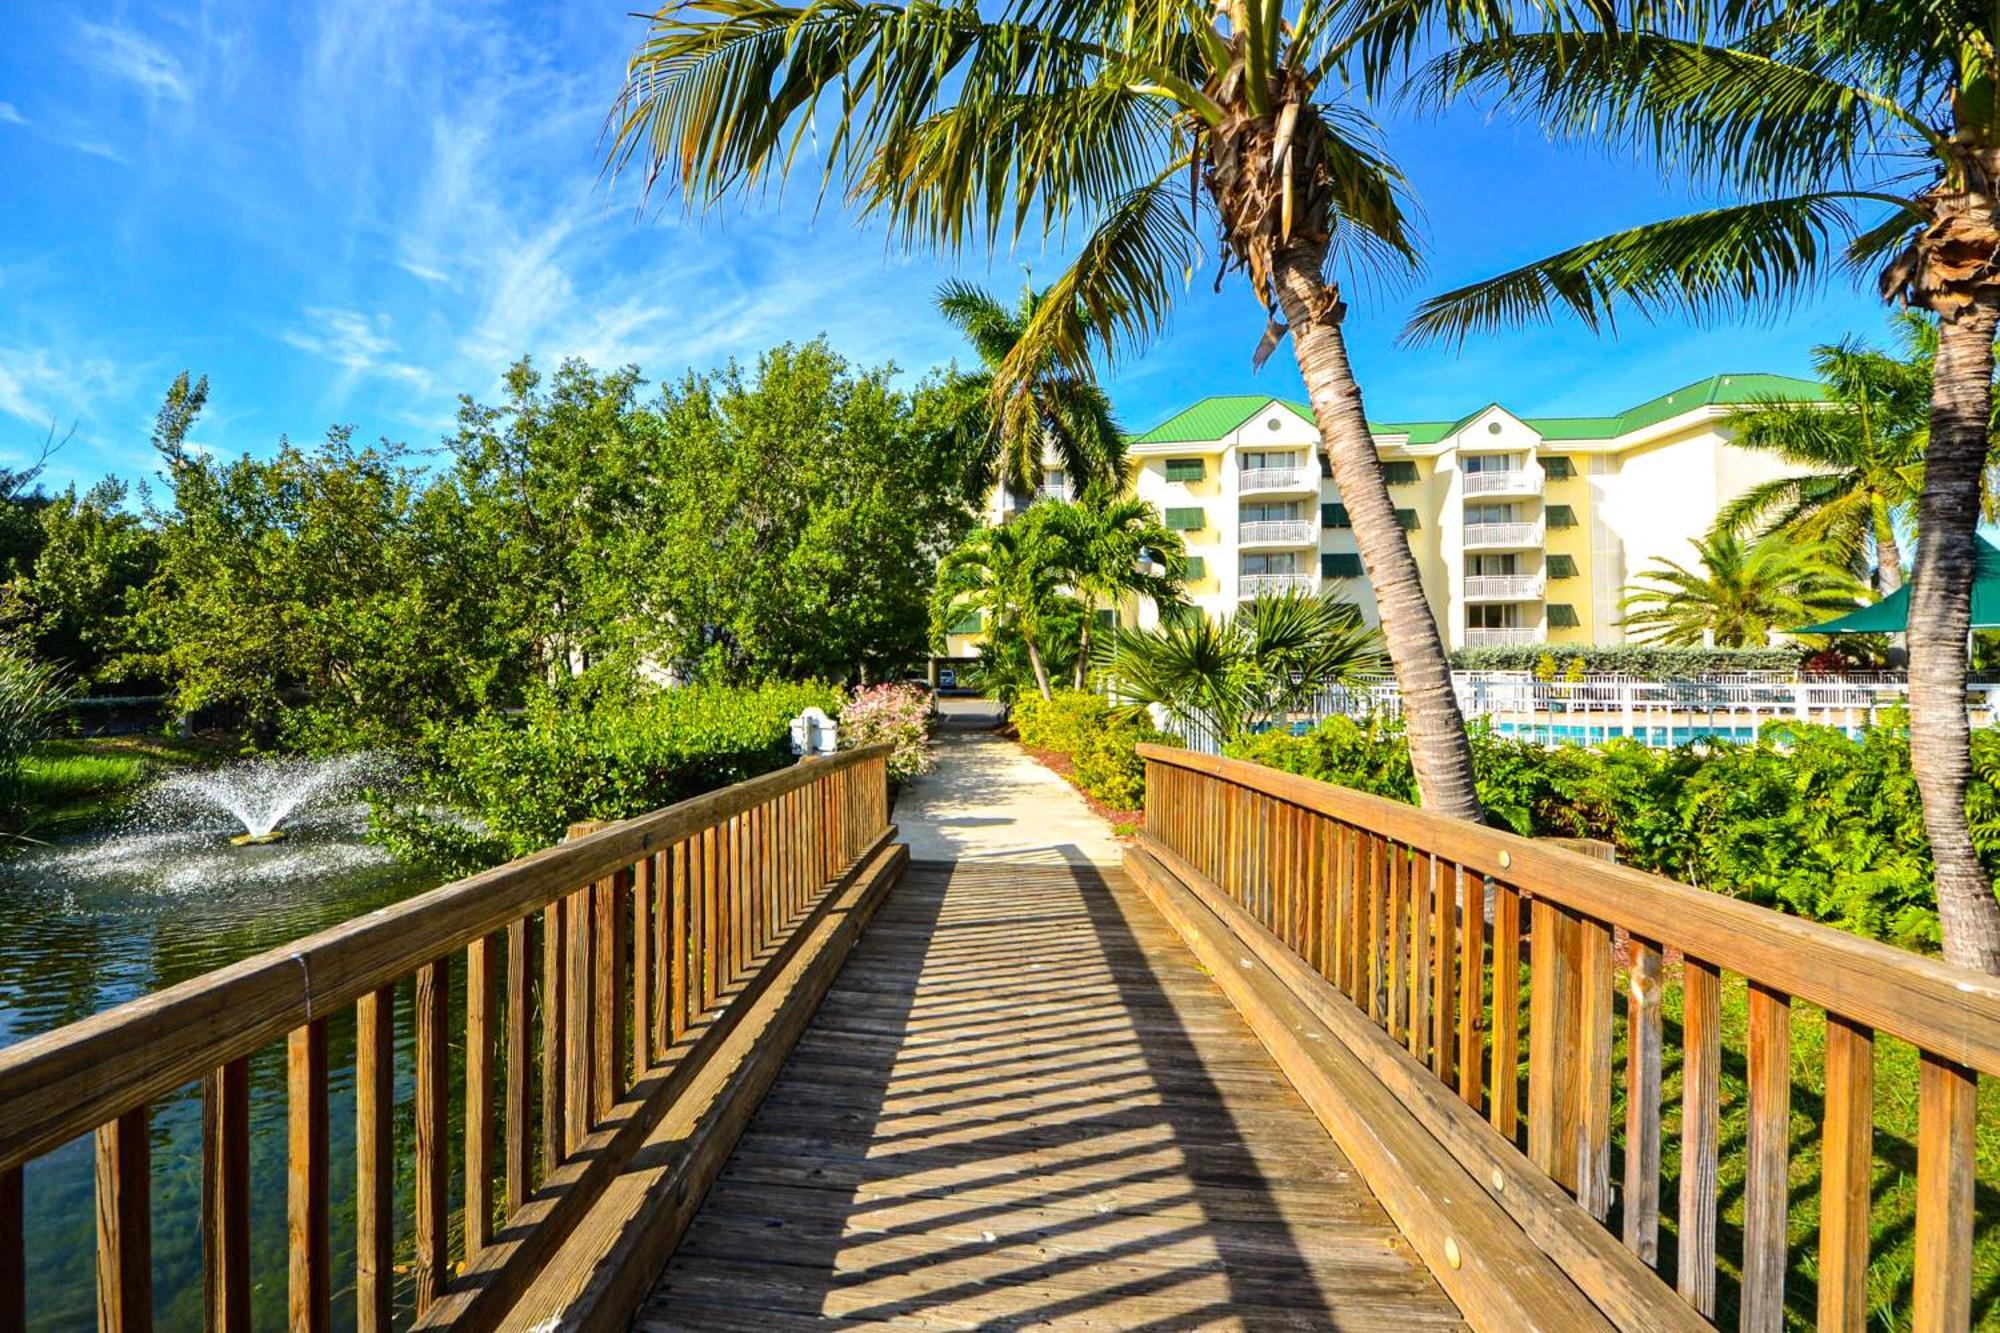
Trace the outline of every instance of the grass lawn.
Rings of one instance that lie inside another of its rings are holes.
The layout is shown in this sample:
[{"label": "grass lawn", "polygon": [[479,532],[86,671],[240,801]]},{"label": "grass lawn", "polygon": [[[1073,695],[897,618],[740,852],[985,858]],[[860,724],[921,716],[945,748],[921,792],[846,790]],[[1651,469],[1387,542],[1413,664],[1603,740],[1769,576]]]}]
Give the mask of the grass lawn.
[{"label": "grass lawn", "polygon": [[213,761],[234,752],[232,744],[212,740],[146,735],[50,740],[37,745],[23,762],[13,807],[0,822],[8,832],[43,838],[76,831],[113,815],[136,788],[159,772],[176,766]]}]

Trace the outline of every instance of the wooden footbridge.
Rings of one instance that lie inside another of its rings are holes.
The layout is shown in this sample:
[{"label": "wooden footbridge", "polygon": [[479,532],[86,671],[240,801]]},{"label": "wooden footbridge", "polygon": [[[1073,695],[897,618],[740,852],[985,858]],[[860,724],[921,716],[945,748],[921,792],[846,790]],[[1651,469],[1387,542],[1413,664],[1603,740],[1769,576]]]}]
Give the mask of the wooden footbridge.
[{"label": "wooden footbridge", "polygon": [[[1994,1276],[1975,1269],[1977,1079],[2000,1075],[2000,988],[1992,980],[1575,853],[1241,763],[1149,747],[1146,823],[1120,866],[910,863],[893,835],[880,750],[817,761],[629,820],[0,1052],[0,1331],[38,1325],[23,1219],[23,1166],[82,1136],[95,1136],[98,1325],[114,1331],[152,1327],[155,1229],[200,1227],[208,1328],[252,1326],[252,1210],[283,1210],[290,1327],[437,1328],[780,1329],[810,1325],[1557,1329],[1860,1328],[1873,1321],[1869,1247],[1890,1191],[1914,1195],[1913,1267],[1900,1281],[1910,1327],[1950,1331],[1995,1318]],[[191,1083],[203,1088],[203,1154],[198,1216],[154,1216],[149,1107]],[[1903,1178],[1885,1182],[1877,1159],[1877,1041],[1915,1046],[1919,1132]],[[274,1044],[284,1048],[283,1197],[253,1197],[249,1062]],[[1793,1015],[1825,1023],[1824,1095],[1794,1099]],[[334,1133],[328,1026],[353,1025],[352,1133]]]}]

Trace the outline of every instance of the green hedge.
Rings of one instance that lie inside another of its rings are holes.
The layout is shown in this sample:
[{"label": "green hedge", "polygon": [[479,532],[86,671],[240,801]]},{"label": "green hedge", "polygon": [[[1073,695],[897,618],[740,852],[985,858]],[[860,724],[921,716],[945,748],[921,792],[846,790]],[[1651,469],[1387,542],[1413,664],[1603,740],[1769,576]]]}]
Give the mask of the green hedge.
[{"label": "green hedge", "polygon": [[[1768,724],[1756,743],[1656,749],[1623,739],[1593,750],[1573,745],[1549,748],[1473,728],[1472,739],[1479,795],[1491,818],[1525,835],[1599,838],[1614,843],[1627,864],[1906,947],[1933,948],[1939,939],[1929,852],[1905,736],[1890,728],[1873,729],[1856,741],[1833,728],[1781,722]],[[1271,732],[1229,746],[1231,756],[1409,802],[1417,796],[1404,738],[1396,724],[1367,726],[1335,717],[1303,737]],[[1975,840],[1990,872],[2000,872],[2000,733],[1974,731],[1974,779],[1968,800]]]},{"label": "green hedge", "polygon": [[1800,645],[1762,649],[1720,649],[1656,647],[1641,645],[1594,647],[1583,645],[1533,644],[1458,649],[1451,656],[1451,666],[1459,670],[1535,672],[1546,659],[1552,659],[1559,671],[1580,659],[1591,672],[1670,678],[1704,674],[1756,671],[1794,672],[1811,652]]},{"label": "green hedge", "polygon": [[624,819],[791,764],[789,721],[809,705],[835,713],[842,699],[835,687],[811,683],[752,687],[696,686],[623,699],[579,703],[547,697],[534,700],[523,718],[486,718],[445,728],[432,735],[414,793],[375,802],[375,835],[401,855],[460,873],[531,852],[558,842],[573,821]]},{"label": "green hedge", "polygon": [[1143,719],[1116,713],[1102,696],[1085,691],[1061,690],[1048,700],[1026,695],[1013,706],[1012,717],[1020,742],[1031,748],[1061,753],[1072,761],[1074,783],[1099,802],[1112,810],[1131,811],[1142,808],[1144,797],[1144,765],[1135,752],[1137,743],[1178,743]]}]

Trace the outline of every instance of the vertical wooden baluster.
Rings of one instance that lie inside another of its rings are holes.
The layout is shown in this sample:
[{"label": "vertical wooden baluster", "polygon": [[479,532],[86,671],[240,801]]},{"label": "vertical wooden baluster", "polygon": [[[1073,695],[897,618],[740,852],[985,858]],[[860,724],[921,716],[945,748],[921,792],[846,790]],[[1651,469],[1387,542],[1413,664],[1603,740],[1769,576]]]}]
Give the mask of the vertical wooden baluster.
[{"label": "vertical wooden baluster", "polygon": [[720,944],[725,935],[719,918],[723,900],[718,883],[718,830],[712,826],[703,830],[701,838],[703,912],[704,922],[702,983],[702,1011],[712,1007],[720,991]]},{"label": "vertical wooden baluster", "polygon": [[1575,1058],[1569,1062],[1575,1070],[1576,1182],[1579,1203],[1600,1222],[1608,1218],[1612,1200],[1610,1176],[1615,982],[1611,930],[1602,923],[1586,918],[1576,924],[1579,951],[1576,990]]},{"label": "vertical wooden baluster", "polygon": [[592,1005],[597,986],[593,955],[595,926],[593,910],[594,886],[588,885],[566,896],[564,902],[565,984],[566,1011],[564,1024],[567,1044],[563,1059],[566,1078],[564,1093],[564,1157],[574,1154],[593,1126],[592,1088],[595,1075],[593,1052],[594,1024]]},{"label": "vertical wooden baluster", "polygon": [[766,803],[758,808],[759,850],[756,881],[760,904],[759,919],[763,927],[764,944],[768,944],[778,937],[782,923],[782,897],[779,887],[781,882],[778,869],[780,846],[776,839],[774,828],[775,803]]},{"label": "vertical wooden baluster", "polygon": [[464,1155],[464,1211],[465,1261],[469,1266],[491,1240],[495,1109],[494,1063],[497,993],[497,953],[491,936],[472,941],[467,948]]},{"label": "vertical wooden baluster", "polygon": [[1647,1266],[1657,1268],[1660,1209],[1661,1130],[1660,1113],[1663,1053],[1663,1031],[1661,983],[1662,958],[1659,946],[1632,936],[1626,995],[1627,1033],[1624,1242]]},{"label": "vertical wooden baluster", "polygon": [[1683,1089],[1680,1197],[1677,1218],[1678,1244],[1677,1289],[1684,1300],[1703,1316],[1714,1318],[1716,1298],[1716,1232],[1720,1035],[1720,977],[1714,966],[1690,957],[1683,962]]},{"label": "vertical wooden baluster", "polygon": [[1430,1055],[1427,1045],[1432,1019],[1432,940],[1430,928],[1434,912],[1431,903],[1433,862],[1429,854],[1419,851],[1411,861],[1408,920],[1409,977],[1407,1046],[1412,1056],[1420,1062],[1427,1062]]},{"label": "vertical wooden baluster", "polygon": [[1870,1028],[1829,1012],[1826,1016],[1825,1087],[1822,1151],[1818,1289],[1818,1328],[1861,1333],[1868,1321],[1867,1277],[1874,1104],[1874,1034]]},{"label": "vertical wooden baluster", "polygon": [[593,1128],[608,1112],[616,1096],[616,1073],[622,1052],[619,1018],[622,998],[619,981],[623,959],[617,945],[622,880],[625,872],[620,871],[617,877],[598,880],[592,887],[590,898],[592,942],[591,997],[590,1123]]},{"label": "vertical wooden baluster", "polygon": [[[646,994],[643,1006],[635,994],[635,1026],[637,1035],[634,1045],[634,1078],[663,1053],[667,1043],[669,992],[668,988],[669,968],[666,935],[669,919],[669,902],[666,849],[650,854],[643,864],[645,878],[643,919],[639,909],[634,914],[635,948],[634,971],[645,978]],[[642,958],[638,941],[642,936],[646,941]]]},{"label": "vertical wooden baluster", "polygon": [[1972,1253],[1975,1191],[1976,1077],[1974,1071],[1926,1051],[1921,1051],[1913,1328],[1916,1333],[1938,1333],[1969,1328],[1972,1308]]},{"label": "vertical wooden baluster", "polygon": [[0,1328],[11,1330],[24,1329],[26,1325],[25,1204],[22,1167],[15,1166],[0,1169]]},{"label": "vertical wooden baluster", "polygon": [[1513,1142],[1518,1134],[1520,1091],[1520,972],[1522,905],[1518,890],[1507,884],[1494,885],[1495,902],[1492,974],[1492,1066],[1490,1084],[1489,1119],[1500,1134]]},{"label": "vertical wooden baluster", "polygon": [[667,1036],[669,1043],[677,1041],[689,1022],[689,951],[691,947],[688,840],[682,840],[671,848],[670,875],[671,914],[668,946],[671,969],[670,1025]]},{"label": "vertical wooden baluster", "polygon": [[1457,1040],[1456,1010],[1457,982],[1457,898],[1459,875],[1456,866],[1448,862],[1434,861],[1432,867],[1433,938],[1435,953],[1434,987],[1431,1035],[1432,1070],[1448,1087],[1453,1083]]},{"label": "vertical wooden baluster", "polygon": [[1388,886],[1386,881],[1391,869],[1391,847],[1382,837],[1369,834],[1368,889],[1368,921],[1365,941],[1367,985],[1367,1009],[1371,1018],[1386,1027],[1388,1020],[1385,989],[1387,976],[1384,942],[1388,927]]},{"label": "vertical wooden baluster", "polygon": [[1742,1275],[1742,1326],[1746,1333],[1784,1329],[1784,1289],[1787,1265],[1787,1228],[1790,1089],[1790,999],[1753,981],[1749,988],[1746,1162]]},{"label": "vertical wooden baluster", "polygon": [[1581,963],[1581,923],[1573,914],[1546,898],[1537,897],[1532,903],[1527,1128],[1528,1157],[1546,1174],[1567,1189],[1577,1189],[1579,1116],[1576,1083],[1578,975]]},{"label": "vertical wooden baluster", "polygon": [[1329,915],[1331,875],[1331,829],[1326,819],[1310,813],[1307,817],[1308,887],[1306,910],[1306,961],[1323,978],[1327,972],[1327,943],[1331,933]]},{"label": "vertical wooden baluster", "polygon": [[[213,1071],[203,1080],[203,1116],[202,1225],[205,1329],[235,1333],[250,1328],[249,1163],[249,1072],[247,1059],[238,1059]],[[0,1328],[17,1327],[1,1317]]]},{"label": "vertical wooden baluster", "polygon": [[545,1181],[557,1170],[566,1155],[567,1133],[565,1125],[567,1074],[564,1063],[568,1043],[566,1024],[568,1001],[563,977],[568,951],[562,934],[566,912],[560,898],[542,910],[542,970],[539,1003],[541,1011],[540,1089],[542,1145],[540,1178]]},{"label": "vertical wooden baluster", "polygon": [[1477,1111],[1481,1106],[1484,1096],[1485,926],[1484,877],[1459,865],[1456,869],[1458,888],[1457,901],[1462,938],[1459,948],[1459,970],[1457,1026],[1457,1082],[1460,1098]]},{"label": "vertical wooden baluster", "polygon": [[629,937],[630,1011],[630,1076],[620,1090],[633,1086],[650,1063],[654,1029],[652,957],[652,905],[655,881],[653,857],[645,856],[634,865],[627,926]]},{"label": "vertical wooden baluster", "polygon": [[150,1152],[147,1108],[141,1105],[99,1128],[96,1134],[97,1325],[101,1333],[131,1333],[152,1328],[150,1233]]},{"label": "vertical wooden baluster", "polygon": [[1388,992],[1386,999],[1390,1036],[1400,1044],[1406,1039],[1408,1010],[1408,933],[1410,858],[1408,847],[1392,841],[1389,845],[1390,862],[1387,948],[1388,954]]},{"label": "vertical wooden baluster", "polygon": [[1351,1001],[1356,995],[1351,958],[1356,932],[1356,886],[1359,876],[1358,831],[1346,824],[1337,822],[1334,827],[1337,848],[1334,899],[1333,982]]},{"label": "vertical wooden baluster", "polygon": [[532,1146],[530,1117],[530,1037],[529,918],[524,916],[510,923],[507,932],[506,1067],[503,1113],[506,1127],[505,1172],[506,1205],[502,1217],[511,1217],[529,1196]]},{"label": "vertical wooden baluster", "polygon": [[289,1033],[287,1049],[288,1115],[288,1222],[290,1265],[289,1302],[290,1328],[300,1333],[323,1333],[331,1328],[330,1306],[331,1288],[327,1034],[324,1018]]},{"label": "vertical wooden baluster", "polygon": [[356,1283],[357,1325],[365,1333],[389,1333],[393,1325],[394,1253],[394,989],[386,987],[365,994],[356,1003]]},{"label": "vertical wooden baluster", "polygon": [[418,968],[415,989],[416,1067],[415,1122],[416,1165],[415,1178],[415,1286],[417,1310],[420,1317],[443,1295],[449,1268],[447,1214],[448,1191],[449,995],[449,960],[440,959]]}]

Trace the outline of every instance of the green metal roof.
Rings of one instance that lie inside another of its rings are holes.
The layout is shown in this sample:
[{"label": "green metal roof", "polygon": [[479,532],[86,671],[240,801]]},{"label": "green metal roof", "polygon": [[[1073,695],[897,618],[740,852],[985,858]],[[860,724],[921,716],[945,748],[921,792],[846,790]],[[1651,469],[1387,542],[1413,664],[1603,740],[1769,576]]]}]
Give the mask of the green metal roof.
[{"label": "green metal roof", "polygon": [[[1608,416],[1532,417],[1520,419],[1548,442],[1615,439],[1703,406],[1743,404],[1761,400],[1820,401],[1827,397],[1822,385],[1782,374],[1734,373],[1711,376]],[[1207,397],[1129,442],[1141,445],[1216,441],[1236,429],[1274,399],[1261,395],[1221,395]],[[1370,423],[1376,435],[1405,435],[1412,446],[1437,444],[1497,402],[1454,420]],[[1283,400],[1275,400],[1306,423],[1314,420],[1309,406]]]}]

